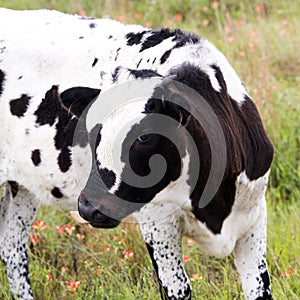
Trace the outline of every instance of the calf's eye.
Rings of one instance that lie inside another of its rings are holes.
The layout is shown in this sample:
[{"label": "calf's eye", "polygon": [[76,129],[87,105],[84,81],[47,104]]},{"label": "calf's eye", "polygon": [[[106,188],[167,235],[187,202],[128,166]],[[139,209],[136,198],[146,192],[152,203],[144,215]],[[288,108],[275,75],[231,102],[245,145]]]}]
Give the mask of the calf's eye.
[{"label": "calf's eye", "polygon": [[153,134],[146,134],[139,136],[137,140],[135,141],[140,144],[144,144],[148,143],[152,140]]}]

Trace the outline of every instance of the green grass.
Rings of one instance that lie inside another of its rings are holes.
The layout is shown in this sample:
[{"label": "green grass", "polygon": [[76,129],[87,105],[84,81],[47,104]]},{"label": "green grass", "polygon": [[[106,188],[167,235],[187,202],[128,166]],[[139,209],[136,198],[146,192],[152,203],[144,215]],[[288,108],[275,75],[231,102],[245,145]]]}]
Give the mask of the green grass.
[{"label": "green grass", "polygon": [[[270,178],[270,185],[267,196],[268,206],[268,261],[272,279],[274,299],[300,300],[300,273],[299,269],[300,237],[300,205],[300,103],[299,99],[300,69],[299,47],[300,7],[296,1],[243,1],[231,0],[219,3],[218,8],[212,8],[211,1],[200,0],[132,1],[111,1],[13,0],[0,0],[0,6],[18,9],[30,9],[46,7],[61,10],[69,13],[84,12],[88,15],[121,19],[125,22],[152,26],[158,28],[165,26],[177,27],[200,34],[216,44],[228,58],[244,82],[258,107],[269,135],[275,147],[275,157]],[[114,230],[97,230],[86,227],[77,227],[71,235],[65,233],[61,235],[56,232],[56,226],[73,223],[68,214],[43,207],[37,218],[43,220],[48,227],[39,233],[39,243],[30,242],[31,275],[32,285],[36,299],[121,299],[159,299],[159,292],[156,278],[138,229],[132,224],[125,224]],[[191,260],[185,263],[190,277],[198,277],[192,279],[193,291],[196,299],[242,299],[241,285],[231,257],[224,260],[215,259],[204,255],[196,244],[189,246],[184,240],[184,254],[189,256]],[[9,299],[9,291],[2,264],[0,270],[0,299]],[[81,285],[73,296],[67,286],[68,281],[80,281]],[[133,252],[134,258],[123,257],[129,249]],[[86,238],[79,240],[76,236],[77,232],[84,234]],[[46,274],[52,274],[54,280],[47,279]]]}]

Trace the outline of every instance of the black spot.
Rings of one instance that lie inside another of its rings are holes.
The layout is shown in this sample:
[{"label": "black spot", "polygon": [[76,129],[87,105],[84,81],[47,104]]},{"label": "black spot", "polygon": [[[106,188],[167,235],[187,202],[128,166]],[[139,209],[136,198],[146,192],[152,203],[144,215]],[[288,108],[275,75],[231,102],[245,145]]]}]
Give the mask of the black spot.
[{"label": "black spot", "polygon": [[93,67],[97,64],[98,60],[98,58],[95,58],[92,64],[92,68]]},{"label": "black spot", "polygon": [[[62,93],[60,99],[57,86],[53,86],[46,94],[45,97],[34,114],[37,116],[36,123],[42,126],[47,124],[53,126],[56,120],[56,134],[54,138],[54,141],[56,149],[61,151],[58,157],[58,164],[62,171],[62,172],[66,172],[71,165],[70,151],[69,147],[76,145],[83,147],[88,144],[87,134],[84,126],[79,124],[77,118],[66,109],[63,105],[70,104],[70,111],[80,115],[83,109],[88,105],[89,101],[85,101],[87,96],[84,92],[89,92],[94,89],[82,88],[83,90],[79,87],[69,89]],[[76,132],[80,135],[75,137],[77,139],[73,141],[74,137],[74,133],[77,125],[83,128]],[[98,95],[100,90],[97,90]],[[80,103],[81,99],[83,103]]]},{"label": "black spot", "polygon": [[59,188],[58,187],[54,187],[51,191],[51,193],[55,198],[59,198],[59,199],[63,197],[63,195]]},{"label": "black spot", "polygon": [[154,71],[149,69],[143,69],[139,70],[133,69],[129,69],[131,75],[133,75],[135,79],[140,79],[138,78],[144,79],[142,78],[158,77],[162,77],[161,75]]},{"label": "black spot", "polygon": [[152,32],[152,34],[146,38],[146,39],[142,44],[140,51],[141,52],[145,50],[155,46],[161,43],[165,40],[175,35],[175,32],[173,32],[166,28],[167,29],[161,29],[160,31],[156,31]]},{"label": "black spot", "polygon": [[84,36],[80,36],[79,39],[84,39]]},{"label": "black spot", "polygon": [[0,69],[0,97],[3,91],[3,85],[5,76],[4,72]]},{"label": "black spot", "polygon": [[119,55],[119,51],[122,49],[120,48],[119,47],[116,51],[115,60],[116,62]]},{"label": "black spot", "polygon": [[267,269],[265,272],[261,274],[261,277],[264,284],[264,288],[266,291],[270,289],[270,280],[269,275]]},{"label": "black spot", "polygon": [[119,67],[115,68],[114,72],[112,74],[112,79],[114,83],[115,83],[118,77],[120,69],[121,69],[121,66],[117,66]]},{"label": "black spot", "polygon": [[116,176],[114,172],[105,168],[104,169],[100,168],[99,167],[99,172],[102,179],[108,189],[109,189],[114,185],[116,180]]},{"label": "black spot", "polygon": [[140,44],[143,37],[146,32],[150,32],[148,31],[141,31],[143,32],[136,33],[132,32],[127,34],[126,37],[127,41],[127,45],[131,46],[134,45]]},{"label": "black spot", "polygon": [[139,68],[140,63],[141,65],[142,59],[143,58],[141,58],[138,63],[136,67],[137,68]]},{"label": "black spot", "polygon": [[160,59],[160,63],[162,64],[166,62],[166,61],[169,57],[171,53],[171,50],[167,50],[162,56]]},{"label": "black spot", "polygon": [[9,185],[10,185],[11,191],[13,198],[16,197],[17,194],[19,189],[19,184],[15,181],[8,181]]},{"label": "black spot", "polygon": [[[61,101],[64,106],[77,117],[80,117],[83,112],[94,99],[99,95],[101,91],[100,89],[96,89],[85,87],[73,87],[62,92],[60,96]],[[93,67],[98,61],[96,57],[93,63]]]},{"label": "black spot", "polygon": [[20,98],[19,99],[11,100],[10,103],[10,110],[12,114],[20,118],[21,117],[26,113],[31,97],[27,96],[29,95],[22,94]]},{"label": "black spot", "polygon": [[46,92],[45,97],[37,109],[34,114],[37,118],[36,123],[40,125],[45,125],[47,124],[51,126],[53,125],[60,112],[62,111],[62,107],[58,96],[58,86],[53,86],[50,90]]},{"label": "black spot", "polygon": [[90,23],[89,26],[91,29],[92,29],[96,27],[96,24],[94,23]]},{"label": "black spot", "polygon": [[37,166],[41,163],[41,154],[39,149],[35,149],[37,150],[33,150],[32,153],[31,158],[34,165]]},{"label": "black spot", "polygon": [[18,80],[20,80],[24,77],[22,75],[18,77]]},{"label": "black spot", "polygon": [[108,39],[112,39],[113,37],[111,34],[108,38]]},{"label": "black spot", "polygon": [[69,148],[67,147],[63,147],[65,148],[62,148],[60,153],[58,157],[58,163],[59,167],[62,172],[67,172],[71,166],[72,164],[71,156],[71,152]]}]

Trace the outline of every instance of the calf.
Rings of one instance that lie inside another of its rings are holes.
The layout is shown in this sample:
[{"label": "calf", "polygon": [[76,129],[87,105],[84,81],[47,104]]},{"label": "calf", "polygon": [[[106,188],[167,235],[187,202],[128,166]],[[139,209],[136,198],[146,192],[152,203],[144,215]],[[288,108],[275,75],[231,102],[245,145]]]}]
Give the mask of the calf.
[{"label": "calf", "polygon": [[[1,110],[0,131],[0,184],[2,188],[2,198],[0,204],[0,256],[5,265],[12,295],[20,299],[33,299],[29,281],[27,247],[28,233],[40,204],[52,205],[68,210],[77,209],[77,197],[79,213],[94,226],[108,228],[117,226],[121,219],[132,213],[138,221],[166,299],[191,299],[191,289],[181,258],[181,242],[183,234],[192,237],[211,255],[224,256],[233,252],[246,299],[272,299],[266,260],[266,211],[264,198],[273,151],[253,102],[235,72],[221,53],[207,41],[195,35],[166,29],[157,31],[133,25],[124,25],[111,20],[101,20],[67,15],[53,11],[12,11],[0,8],[0,106]],[[104,118],[99,116],[106,107],[118,102],[115,111]]]}]

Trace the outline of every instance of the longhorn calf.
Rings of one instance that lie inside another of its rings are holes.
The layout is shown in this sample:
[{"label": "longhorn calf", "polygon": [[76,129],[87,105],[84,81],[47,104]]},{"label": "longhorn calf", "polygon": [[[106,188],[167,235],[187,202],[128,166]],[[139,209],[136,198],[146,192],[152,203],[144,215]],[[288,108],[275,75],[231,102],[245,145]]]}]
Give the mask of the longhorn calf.
[{"label": "longhorn calf", "polygon": [[[138,221],[166,299],[191,299],[190,283],[182,263],[181,246],[182,235],[187,235],[196,240],[208,254],[220,257],[233,252],[246,299],[272,299],[266,260],[266,216],[265,193],[273,152],[254,104],[235,72],[225,58],[212,44],[198,36],[177,30],[162,29],[157,31],[133,25],[124,25],[111,20],[102,20],[67,15],[53,11],[14,11],[0,8],[0,106],[1,110],[0,131],[0,184],[2,188],[0,207],[0,256],[5,265],[12,295],[20,299],[33,299],[28,272],[28,233],[40,203],[70,210],[78,209],[80,214],[95,227],[116,227],[122,218],[132,213]],[[88,122],[89,112],[99,104],[102,95],[111,95],[110,91],[125,101],[124,105],[90,128]],[[137,101],[127,101],[130,87],[142,87],[143,97]],[[162,165],[165,169],[161,177],[151,186],[144,181],[154,172],[160,173]],[[162,117],[167,118],[174,125],[158,127]],[[136,182],[127,182],[131,170],[136,176]]]}]

